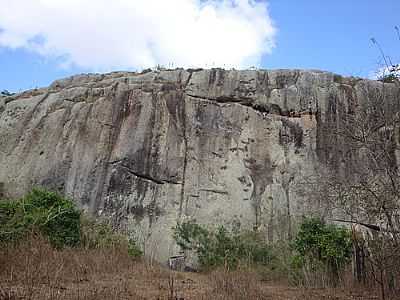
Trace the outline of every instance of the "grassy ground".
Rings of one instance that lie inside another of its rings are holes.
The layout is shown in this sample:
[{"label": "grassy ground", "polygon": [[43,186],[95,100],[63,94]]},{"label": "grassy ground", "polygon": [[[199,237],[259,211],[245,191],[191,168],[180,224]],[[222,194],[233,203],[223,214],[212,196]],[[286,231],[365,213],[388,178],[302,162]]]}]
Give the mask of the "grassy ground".
[{"label": "grassy ground", "polygon": [[182,273],[170,271],[161,266],[155,265],[151,266],[142,261],[134,261],[126,253],[125,249],[112,248],[87,250],[83,249],[66,249],[58,251],[53,249],[47,242],[39,237],[35,237],[17,246],[0,249],[0,299],[140,299],[239,299],[312,299],[333,299],[337,300],[352,299],[378,299],[374,292],[349,287],[345,289],[307,289],[296,287],[291,287],[283,282],[279,282],[262,279],[255,273],[249,270],[241,270],[233,272],[218,270],[208,273]]}]

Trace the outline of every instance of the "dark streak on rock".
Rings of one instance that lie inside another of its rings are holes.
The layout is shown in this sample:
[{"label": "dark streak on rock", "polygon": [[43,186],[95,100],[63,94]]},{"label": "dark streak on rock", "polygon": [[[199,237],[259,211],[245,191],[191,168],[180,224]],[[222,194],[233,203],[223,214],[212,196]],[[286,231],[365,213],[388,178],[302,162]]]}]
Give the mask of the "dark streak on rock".
[{"label": "dark streak on rock", "polygon": [[174,184],[178,185],[182,184],[182,183],[171,180],[163,179],[163,180],[155,178],[149,175],[145,174],[141,174],[124,165],[120,165],[120,167],[122,167],[126,170],[131,174],[139,178],[150,181],[157,184],[166,184],[164,183],[170,184]]},{"label": "dark streak on rock", "polygon": [[226,191],[221,190],[211,189],[203,188],[205,189],[199,189],[199,191],[203,191],[208,192],[219,194],[227,195],[230,194]]},{"label": "dark streak on rock", "polygon": [[182,108],[181,112],[182,124],[182,136],[184,144],[184,156],[183,167],[182,182],[180,194],[180,196],[179,219],[182,215],[183,203],[185,199],[185,186],[186,172],[188,160],[188,143],[186,123],[187,122],[186,115],[186,105],[185,96],[184,98],[182,94]]}]

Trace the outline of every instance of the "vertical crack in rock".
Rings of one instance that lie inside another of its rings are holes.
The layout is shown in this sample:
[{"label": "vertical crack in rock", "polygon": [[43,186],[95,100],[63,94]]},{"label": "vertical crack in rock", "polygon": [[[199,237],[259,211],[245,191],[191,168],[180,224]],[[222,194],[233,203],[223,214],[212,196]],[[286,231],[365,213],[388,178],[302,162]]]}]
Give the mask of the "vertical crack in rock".
[{"label": "vertical crack in rock", "polygon": [[111,91],[113,93],[109,97],[111,101],[115,100],[115,104],[111,105],[112,109],[111,116],[111,122],[114,126],[113,127],[107,126],[109,128],[108,147],[102,171],[99,177],[99,182],[96,194],[95,199],[101,199],[99,206],[104,206],[104,200],[107,195],[105,195],[110,185],[107,182],[107,177],[110,172],[110,166],[109,162],[113,152],[114,146],[118,138],[121,128],[123,119],[124,109],[124,102],[128,95],[128,102],[132,95],[132,91],[121,91],[121,94],[118,94],[119,81],[113,87]]},{"label": "vertical crack in rock", "polygon": [[291,214],[290,195],[290,179],[288,182],[283,185],[285,193],[287,209],[287,213],[288,229],[288,239],[291,240],[292,240],[292,228],[291,224],[292,222],[291,218]]},{"label": "vertical crack in rock", "polygon": [[274,199],[271,195],[269,198],[271,202],[270,203],[270,215],[267,231],[268,242],[273,243],[274,239],[274,217],[275,219],[274,210]]},{"label": "vertical crack in rock", "polygon": [[193,74],[193,71],[189,72],[189,75],[185,83],[184,84],[184,88],[186,89],[190,82]]},{"label": "vertical crack in rock", "polygon": [[[47,92],[42,98],[34,107],[31,112],[28,116],[29,117],[25,119],[29,121],[31,120],[31,119],[34,115],[38,107],[48,98],[51,93],[49,92]],[[24,124],[25,126],[25,123]]]},{"label": "vertical crack in rock", "polygon": [[147,238],[149,239],[151,236],[151,230],[153,226],[154,220],[156,218],[155,216],[157,205],[157,200],[156,193],[158,190],[157,188],[153,187],[152,188],[152,198],[150,203],[147,208],[147,212],[149,220],[149,224]]},{"label": "vertical crack in rock", "polygon": [[180,199],[179,214],[179,218],[180,220],[182,216],[183,204],[185,200],[185,190],[186,172],[188,157],[188,146],[187,131],[186,124],[187,120],[186,113],[186,98],[183,93],[182,95],[181,93],[182,105],[181,113],[182,115],[182,135],[184,146],[184,159],[183,163],[182,180],[181,188],[180,193]]},{"label": "vertical crack in rock", "polygon": [[13,148],[10,152],[9,154],[14,152],[14,151],[18,146],[20,144],[24,137],[24,134],[29,124],[32,120],[36,112],[38,107],[48,98],[51,93],[49,92],[48,92],[44,94],[44,95],[32,109],[24,119],[22,128],[24,131],[20,132],[17,143],[16,142]]},{"label": "vertical crack in rock", "polygon": [[[290,184],[293,179],[288,172],[288,168],[290,161],[289,163],[288,152],[289,152],[288,143],[284,143],[283,147],[284,153],[284,168],[282,176],[282,186],[285,192],[286,204],[287,213],[288,239],[291,240],[292,236],[292,229],[291,222],[292,224],[291,215],[290,194]],[[287,178],[284,177],[286,176]]]}]

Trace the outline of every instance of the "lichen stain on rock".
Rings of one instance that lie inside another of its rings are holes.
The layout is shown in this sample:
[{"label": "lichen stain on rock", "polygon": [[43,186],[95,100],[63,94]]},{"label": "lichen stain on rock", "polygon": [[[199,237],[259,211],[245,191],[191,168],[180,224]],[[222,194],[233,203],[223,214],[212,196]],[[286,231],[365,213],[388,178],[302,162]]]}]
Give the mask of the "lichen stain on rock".
[{"label": "lichen stain on rock", "polygon": [[[282,123],[282,129],[280,130],[279,137],[279,141],[281,145],[284,145],[289,143],[293,143],[296,148],[300,148],[304,146],[303,143],[303,130],[301,126],[297,123],[292,122],[288,119],[281,119]],[[313,115],[308,118],[313,118]]]}]

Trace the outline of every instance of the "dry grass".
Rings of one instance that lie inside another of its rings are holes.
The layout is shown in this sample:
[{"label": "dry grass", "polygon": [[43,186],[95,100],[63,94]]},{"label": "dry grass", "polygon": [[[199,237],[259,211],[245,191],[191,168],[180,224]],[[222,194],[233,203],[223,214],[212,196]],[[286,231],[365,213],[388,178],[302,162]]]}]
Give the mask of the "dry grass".
[{"label": "dry grass", "polygon": [[223,269],[219,269],[210,273],[208,277],[209,279],[209,285],[211,288],[206,295],[204,299],[213,299],[226,300],[230,299],[234,300],[257,299],[271,299],[266,291],[262,289],[262,283],[258,275],[254,272],[250,270],[238,270],[234,272],[230,272]]},{"label": "dry grass", "polygon": [[126,249],[114,248],[86,250],[82,249],[73,249],[55,250],[41,237],[35,236],[15,247],[10,247],[0,250],[0,285],[1,289],[0,298],[11,299],[146,299],[141,295],[148,295],[147,287],[159,294],[160,283],[168,277],[168,273],[160,267],[149,267],[142,262],[133,260],[127,254]]},{"label": "dry grass", "polygon": [[67,299],[157,299],[161,300],[212,299],[222,300],[259,299],[309,299],[313,300],[322,299],[379,299],[371,293],[363,293],[350,289],[309,289],[289,287],[285,284],[261,280],[257,273],[248,269],[244,269],[233,272],[229,272],[223,269],[216,270],[207,274],[171,272],[160,266],[150,266],[143,261],[135,261],[127,255],[126,249],[122,247],[89,250],[85,249],[73,249],[55,250],[41,236],[32,236],[30,239],[18,245],[0,249],[0,300],[9,299]]}]

